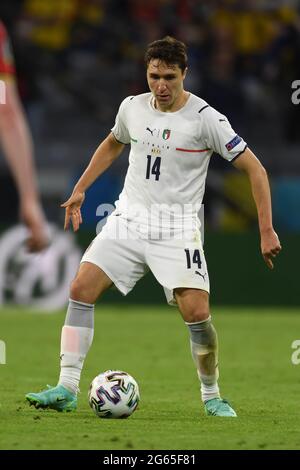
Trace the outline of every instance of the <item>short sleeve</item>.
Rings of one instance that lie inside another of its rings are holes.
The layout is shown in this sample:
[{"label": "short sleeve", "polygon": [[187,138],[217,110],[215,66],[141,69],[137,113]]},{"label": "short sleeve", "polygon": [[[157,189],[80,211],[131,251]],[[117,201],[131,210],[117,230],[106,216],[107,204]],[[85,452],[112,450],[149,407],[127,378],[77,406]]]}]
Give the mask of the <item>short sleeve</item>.
[{"label": "short sleeve", "polygon": [[239,156],[247,148],[247,144],[232,128],[226,117],[213,108],[209,106],[202,112],[203,126],[203,134],[207,147],[217,153],[225,159],[231,162]]},{"label": "short sleeve", "polygon": [[111,130],[117,141],[124,144],[129,144],[130,142],[130,136],[127,125],[127,110],[128,104],[132,97],[128,97],[123,100],[123,101],[120,106],[115,120],[115,124]]}]

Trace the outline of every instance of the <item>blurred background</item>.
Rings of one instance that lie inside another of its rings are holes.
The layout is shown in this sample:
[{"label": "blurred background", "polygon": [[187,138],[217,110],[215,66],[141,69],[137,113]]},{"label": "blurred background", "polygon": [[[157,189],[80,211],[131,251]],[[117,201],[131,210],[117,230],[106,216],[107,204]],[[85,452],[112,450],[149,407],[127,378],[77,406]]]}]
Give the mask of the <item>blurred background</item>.
[{"label": "blurred background", "polygon": [[[169,34],[188,44],[189,69],[184,88],[201,97],[228,117],[237,133],[243,137],[265,166],[269,174],[273,198],[274,224],[284,247],[272,273],[266,268],[260,254],[256,214],[247,179],[216,154],[211,160],[205,197],[205,247],[212,287],[212,304],[299,305],[300,179],[300,105],[292,103],[292,83],[300,78],[300,0],[212,0],[208,2],[192,0],[1,0],[0,17],[8,30],[15,58],[19,90],[33,135],[41,196],[46,214],[56,238],[51,250],[42,255],[16,255],[20,241],[15,226],[18,222],[18,197],[4,159],[0,157],[0,293],[0,303],[34,304],[40,309],[60,308],[68,298],[67,287],[74,274],[81,254],[95,234],[100,218],[95,213],[101,203],[113,203],[121,191],[128,162],[128,149],[89,190],[83,212],[84,223],[78,235],[65,237],[61,232],[64,214],[59,206],[69,194],[97,146],[113,125],[119,104],[126,96],[147,92],[143,56],[148,43]],[[148,274],[127,298],[125,302],[164,303],[163,291]],[[124,301],[118,293],[108,292],[103,299],[108,302]]]}]

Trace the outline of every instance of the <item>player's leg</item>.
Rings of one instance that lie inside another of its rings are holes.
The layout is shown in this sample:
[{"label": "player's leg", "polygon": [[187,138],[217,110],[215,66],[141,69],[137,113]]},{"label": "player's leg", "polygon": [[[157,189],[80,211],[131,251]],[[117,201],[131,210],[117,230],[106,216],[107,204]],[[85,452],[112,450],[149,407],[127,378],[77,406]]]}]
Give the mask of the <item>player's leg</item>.
[{"label": "player's leg", "polygon": [[202,399],[204,402],[212,398],[220,397],[218,383],[218,343],[216,331],[212,324],[209,309],[209,294],[203,290],[188,288],[179,288],[174,290],[176,301],[183,318],[189,330],[192,356],[196,366],[199,378],[201,381],[201,387]]},{"label": "player's leg", "polygon": [[147,263],[157,280],[164,288],[168,303],[172,305],[178,305],[184,320],[187,324],[190,334],[191,349],[201,384],[201,392],[207,413],[219,416],[235,416],[235,412],[220,398],[218,384],[218,345],[216,332],[211,322],[209,310],[209,292],[210,288],[208,272],[202,244],[200,231],[196,229],[191,233],[186,232],[186,236],[168,239],[157,242],[151,241],[151,248],[147,252]]},{"label": "player's leg", "polygon": [[30,393],[26,395],[27,400],[32,404],[38,408],[52,408],[58,411],[71,411],[76,408],[77,402],[76,396],[79,389],[79,383],[84,360],[89,350],[92,343],[94,330],[94,303],[101,294],[112,285],[112,282],[106,274],[96,265],[88,262],[84,262],[80,266],[79,270],[71,285],[69,304],[65,321],[61,334],[61,350],[60,354],[61,366],[61,370],[58,385],[40,393]]},{"label": "player's leg", "polygon": [[218,383],[219,372],[218,371],[218,341],[216,331],[212,323],[209,311],[209,293],[201,289],[185,288],[176,288],[174,293],[179,309],[190,333],[190,342],[192,355],[201,384],[201,393],[207,414],[218,416],[236,416],[234,411],[227,402],[220,398]]},{"label": "player's leg", "polygon": [[58,386],[37,394],[27,394],[26,399],[37,407],[52,408],[59,411],[76,409],[76,394],[78,390],[80,376],[84,359],[91,345],[93,337],[94,303],[99,296],[114,283],[117,288],[124,296],[133,288],[135,284],[147,271],[144,261],[143,253],[145,249],[143,240],[135,236],[131,228],[127,226],[127,222],[116,216],[111,215],[101,233],[96,237],[83,256],[79,270],[71,286],[70,300],[65,323],[62,330],[61,341],[61,372]]},{"label": "player's leg", "polygon": [[64,326],[63,325],[61,336],[61,349],[60,353],[61,369],[59,383],[73,393],[77,394],[83,363],[92,343],[94,332],[94,304],[104,291],[111,287],[112,282],[108,276],[96,265],[88,262],[83,262],[80,266],[79,270],[71,285],[69,303]]}]

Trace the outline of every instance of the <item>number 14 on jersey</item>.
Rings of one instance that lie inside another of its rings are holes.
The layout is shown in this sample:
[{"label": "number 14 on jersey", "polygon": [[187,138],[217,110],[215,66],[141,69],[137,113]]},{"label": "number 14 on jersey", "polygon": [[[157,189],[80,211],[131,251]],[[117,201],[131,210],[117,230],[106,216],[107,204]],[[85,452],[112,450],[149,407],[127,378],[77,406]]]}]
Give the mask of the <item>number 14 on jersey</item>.
[{"label": "number 14 on jersey", "polygon": [[158,181],[159,179],[160,173],[161,157],[154,157],[151,155],[147,155],[147,162],[146,175],[146,179],[150,179],[151,175],[153,175],[155,176],[155,180]]}]

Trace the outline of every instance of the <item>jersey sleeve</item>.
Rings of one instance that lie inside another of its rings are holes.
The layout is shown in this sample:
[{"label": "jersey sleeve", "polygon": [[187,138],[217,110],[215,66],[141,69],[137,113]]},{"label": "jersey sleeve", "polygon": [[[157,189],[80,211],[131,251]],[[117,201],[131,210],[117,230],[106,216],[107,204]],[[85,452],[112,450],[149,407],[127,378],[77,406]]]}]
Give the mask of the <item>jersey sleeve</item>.
[{"label": "jersey sleeve", "polygon": [[127,112],[128,104],[132,97],[128,97],[123,100],[123,101],[120,106],[115,120],[115,124],[111,130],[117,141],[118,141],[123,144],[129,144],[131,140],[130,141],[130,136],[129,131],[127,125]]},{"label": "jersey sleeve", "polygon": [[0,20],[0,74],[10,75],[14,75],[15,73],[15,69],[13,56],[8,36],[5,28],[2,22]]},{"label": "jersey sleeve", "polygon": [[242,154],[247,147],[247,143],[234,131],[226,117],[210,106],[204,110],[202,118],[203,118],[203,125],[204,137],[207,147],[217,153],[225,159],[230,162],[236,159],[241,154]]}]

